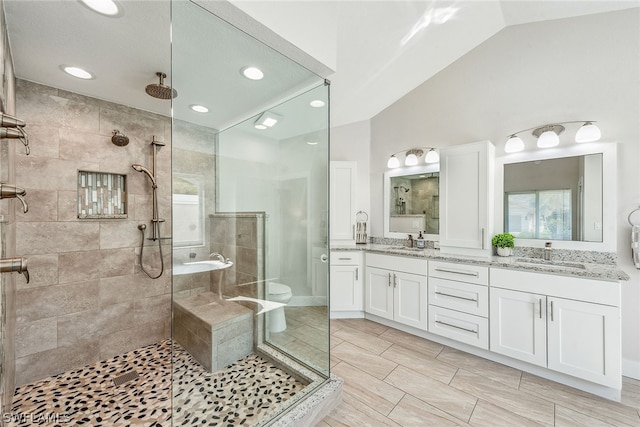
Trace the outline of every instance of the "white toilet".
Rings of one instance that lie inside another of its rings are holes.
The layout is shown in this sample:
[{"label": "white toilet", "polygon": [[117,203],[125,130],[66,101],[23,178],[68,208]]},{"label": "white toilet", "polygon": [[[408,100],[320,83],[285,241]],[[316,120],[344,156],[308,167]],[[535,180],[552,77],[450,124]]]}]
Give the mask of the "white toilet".
[{"label": "white toilet", "polygon": [[[290,286],[275,282],[271,282],[267,284],[268,289],[267,292],[267,300],[287,304],[292,297],[292,292]],[[276,333],[284,331],[287,328],[284,307],[280,307],[271,311],[269,314],[269,332]]]}]

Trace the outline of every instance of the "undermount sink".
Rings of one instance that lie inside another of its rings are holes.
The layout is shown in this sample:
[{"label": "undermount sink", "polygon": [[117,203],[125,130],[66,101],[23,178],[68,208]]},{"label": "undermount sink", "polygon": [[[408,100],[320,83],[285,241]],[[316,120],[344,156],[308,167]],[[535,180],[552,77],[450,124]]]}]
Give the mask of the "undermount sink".
[{"label": "undermount sink", "polygon": [[180,275],[198,273],[202,272],[220,270],[228,268],[233,266],[233,262],[229,261],[224,262],[217,260],[207,260],[203,261],[198,261],[185,263],[173,266],[173,275]]},{"label": "undermount sink", "polygon": [[528,258],[516,258],[515,262],[519,264],[528,264],[538,266],[566,268],[584,269],[586,268],[584,264],[575,262],[559,261],[550,261],[542,259]]},{"label": "undermount sink", "polygon": [[417,248],[412,248],[404,246],[397,245],[395,246],[389,246],[388,249],[397,250],[420,251],[425,249]]}]

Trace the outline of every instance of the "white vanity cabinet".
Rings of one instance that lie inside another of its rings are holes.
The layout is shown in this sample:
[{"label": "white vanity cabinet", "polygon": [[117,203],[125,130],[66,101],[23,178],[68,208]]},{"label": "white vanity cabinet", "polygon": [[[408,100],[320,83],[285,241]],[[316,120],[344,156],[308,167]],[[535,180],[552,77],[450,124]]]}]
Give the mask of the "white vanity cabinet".
[{"label": "white vanity cabinet", "polygon": [[621,336],[620,313],[620,283],[573,277],[492,268],[490,283],[490,331],[491,335],[490,346],[491,351],[502,354],[582,379],[617,389],[621,389]]},{"label": "white vanity cabinet", "polygon": [[330,308],[331,318],[345,318],[362,317],[363,309],[363,273],[362,252],[358,251],[332,251],[330,258]]},{"label": "white vanity cabinet", "polygon": [[491,243],[493,224],[493,195],[494,163],[495,149],[492,143],[488,141],[443,148],[440,152],[440,199],[440,225],[439,234],[440,246],[442,253],[454,253],[472,255],[490,255],[492,250]]},{"label": "white vanity cabinet", "polygon": [[423,259],[416,259],[367,253],[366,258],[365,306],[365,312],[383,318],[427,331],[427,262]]},{"label": "white vanity cabinet", "polygon": [[357,193],[357,163],[354,161],[330,161],[330,239],[333,244],[355,244],[355,237]]},{"label": "white vanity cabinet", "polygon": [[488,299],[488,267],[438,261],[429,261],[428,275],[429,289],[429,332],[443,336],[484,349],[489,349],[489,338],[488,315],[489,306]]}]

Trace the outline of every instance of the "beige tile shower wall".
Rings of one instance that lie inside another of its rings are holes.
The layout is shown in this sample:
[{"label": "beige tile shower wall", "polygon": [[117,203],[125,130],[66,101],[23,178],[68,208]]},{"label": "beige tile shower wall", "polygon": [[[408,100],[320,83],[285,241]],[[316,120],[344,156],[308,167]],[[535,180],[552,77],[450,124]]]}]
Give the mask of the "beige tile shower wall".
[{"label": "beige tile shower wall", "polygon": [[[172,165],[174,174],[183,174],[196,177],[204,184],[204,245],[181,246],[174,241],[173,262],[179,264],[186,262],[207,260],[212,252],[210,246],[210,225],[207,214],[215,211],[215,179],[216,175],[215,162],[215,148],[216,130],[192,124],[184,121],[174,120],[173,129],[174,136]],[[174,276],[173,285],[174,299],[179,299],[210,290],[210,276],[208,272],[202,273]],[[195,254],[195,258],[191,259],[188,254]]]},{"label": "beige tile shower wall", "polygon": [[[264,279],[264,213],[220,213],[210,215],[211,231],[211,249],[223,254],[234,262],[233,267],[225,270],[222,277],[223,295],[232,297],[240,295],[248,297],[260,298],[261,283]],[[219,272],[212,272],[212,291],[217,292],[221,277]]]},{"label": "beige tile shower wall", "polygon": [[[0,409],[4,414],[10,411],[15,382],[15,335],[16,331],[15,318],[15,305],[16,283],[23,278],[14,273],[0,274],[0,305],[4,313],[0,313],[0,363],[2,367],[2,373],[0,377]],[[0,99],[2,103],[0,110],[11,115],[15,115],[15,81],[13,63],[6,28],[6,24],[2,0],[0,0],[0,64],[4,74],[0,81],[4,82]],[[0,235],[2,239],[0,247],[0,257],[7,258],[16,256],[15,249],[15,216],[13,212],[14,204],[19,201],[6,199],[0,202],[0,215],[2,219],[0,223]],[[23,145],[15,140],[3,139],[0,143],[0,181],[10,183],[15,182],[15,164],[14,144]]]},{"label": "beige tile shower wall", "polygon": [[[21,147],[16,147],[16,184],[25,188],[30,209],[25,215],[16,209],[16,253],[28,258],[31,281],[18,280],[17,305],[16,373],[17,384],[23,384],[73,368],[83,366],[170,336],[171,270],[171,245],[167,239],[163,245],[164,258],[167,269],[161,279],[151,280],[142,273],[137,260],[140,244],[139,223],[146,223],[150,234],[151,204],[151,187],[148,178],[130,167],[137,162],[151,169],[152,155],[150,143],[153,135],[168,144],[157,152],[157,170],[159,215],[168,221],[161,225],[162,236],[171,234],[171,121],[167,117],[24,81],[18,81],[16,113],[28,123],[31,155],[26,157]],[[127,174],[128,219],[90,220],[77,218],[77,173],[78,169]],[[160,258],[156,243],[145,241],[144,264],[156,273]],[[126,147],[118,147],[110,142],[113,129],[119,129],[131,139]]]}]

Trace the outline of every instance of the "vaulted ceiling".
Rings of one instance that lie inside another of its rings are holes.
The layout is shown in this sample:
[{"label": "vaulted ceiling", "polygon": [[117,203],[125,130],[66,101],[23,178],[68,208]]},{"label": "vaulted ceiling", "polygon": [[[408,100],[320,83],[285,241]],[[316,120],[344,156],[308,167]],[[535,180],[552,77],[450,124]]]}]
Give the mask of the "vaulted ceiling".
[{"label": "vaulted ceiling", "polygon": [[[370,118],[507,26],[529,22],[571,17],[639,6],[639,1],[472,1],[356,1],[324,2],[299,0],[293,3],[289,1],[236,1],[235,5],[291,42],[335,70],[334,75],[322,76],[331,79],[331,120],[333,125],[342,125]],[[171,63],[170,17],[171,7],[168,1],[144,1],[118,0],[125,10],[121,16],[113,18],[97,14],[77,1],[33,1],[3,0],[17,77],[75,92],[163,114],[170,114],[170,103],[149,97],[144,91],[146,85],[157,82],[155,71],[166,71],[170,85],[172,73],[208,70],[212,88],[202,86],[202,79],[183,79],[175,87],[180,92],[173,109],[187,109],[188,105],[212,98],[219,113],[206,120],[194,114],[194,121],[221,129],[242,117],[240,110],[250,101],[256,108],[267,107],[278,95],[283,79],[259,90],[261,99],[249,100],[233,95],[239,93],[229,81],[216,83],[216,69],[222,71],[222,65],[249,62],[251,49],[239,48],[238,41],[225,30],[202,28],[194,16],[193,36],[193,54]],[[302,86],[312,76],[294,67],[290,68],[277,55],[266,55],[263,59],[278,72]],[[95,80],[74,79],[60,71],[60,65],[81,65],[95,74]],[[250,46],[245,34],[240,46]],[[205,50],[215,51],[215,55],[204,55]],[[224,96],[219,94],[222,87],[227,89]]]}]

